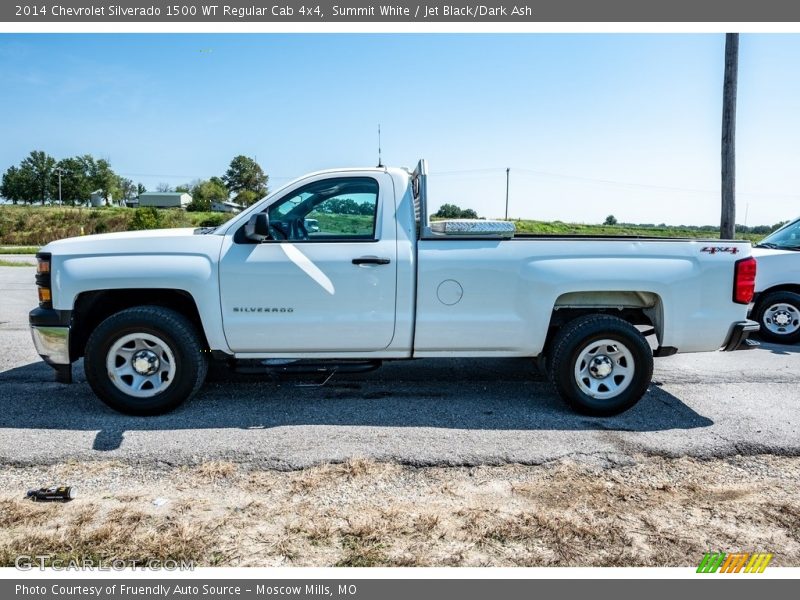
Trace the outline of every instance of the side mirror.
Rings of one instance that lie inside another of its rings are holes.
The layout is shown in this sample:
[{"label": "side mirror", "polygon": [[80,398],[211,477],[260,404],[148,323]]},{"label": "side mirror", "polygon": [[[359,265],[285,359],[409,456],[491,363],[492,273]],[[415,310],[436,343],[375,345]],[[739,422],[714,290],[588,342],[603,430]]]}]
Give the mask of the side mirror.
[{"label": "side mirror", "polygon": [[250,240],[260,243],[269,238],[269,219],[267,213],[262,212],[251,215],[251,216],[245,226],[245,237]]}]

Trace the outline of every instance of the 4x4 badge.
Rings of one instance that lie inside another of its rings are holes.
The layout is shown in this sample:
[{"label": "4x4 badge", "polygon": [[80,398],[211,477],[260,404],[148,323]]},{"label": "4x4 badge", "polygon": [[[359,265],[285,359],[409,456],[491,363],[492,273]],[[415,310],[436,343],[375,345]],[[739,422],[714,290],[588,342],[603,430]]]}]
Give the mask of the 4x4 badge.
[{"label": "4x4 badge", "polygon": [[706,252],[711,254],[724,253],[738,254],[739,248],[734,246],[706,246],[701,249],[701,252]]}]

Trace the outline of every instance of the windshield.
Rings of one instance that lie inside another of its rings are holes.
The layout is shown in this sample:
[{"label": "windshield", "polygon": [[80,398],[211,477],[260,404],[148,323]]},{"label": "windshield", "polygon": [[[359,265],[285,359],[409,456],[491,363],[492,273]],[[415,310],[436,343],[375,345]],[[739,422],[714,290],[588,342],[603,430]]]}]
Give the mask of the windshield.
[{"label": "windshield", "polygon": [[777,249],[800,250],[800,218],[779,229],[762,240],[757,246]]}]

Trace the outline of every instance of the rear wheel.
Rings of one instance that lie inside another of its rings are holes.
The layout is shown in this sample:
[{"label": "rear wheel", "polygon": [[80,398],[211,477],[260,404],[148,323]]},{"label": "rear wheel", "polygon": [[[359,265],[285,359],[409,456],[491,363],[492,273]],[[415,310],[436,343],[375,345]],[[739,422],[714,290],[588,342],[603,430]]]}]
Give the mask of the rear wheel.
[{"label": "rear wheel", "polygon": [[755,313],[760,326],[759,335],[765,340],[782,344],[793,344],[800,341],[800,294],[788,291],[778,291],[767,294],[759,301]]},{"label": "rear wheel", "polygon": [[204,381],[208,366],[203,344],[194,326],[184,317],[173,310],[157,306],[142,306],[124,310],[109,317],[98,326],[87,341],[84,364],[87,381],[100,399],[115,410],[132,415],[153,415],[168,412],[195,394]]},{"label": "rear wheel", "polygon": [[550,362],[550,378],[563,400],[578,412],[598,416],[607,416],[617,414],[631,408],[645,393],[652,377],[653,365],[652,351],[644,336],[631,324],[617,317],[606,315],[588,315],[567,323],[555,336]]}]

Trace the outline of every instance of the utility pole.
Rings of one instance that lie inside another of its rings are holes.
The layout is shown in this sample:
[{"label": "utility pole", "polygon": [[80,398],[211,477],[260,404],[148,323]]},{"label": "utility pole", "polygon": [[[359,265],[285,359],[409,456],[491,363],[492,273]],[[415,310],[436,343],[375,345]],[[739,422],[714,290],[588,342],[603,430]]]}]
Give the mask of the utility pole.
[{"label": "utility pole", "polygon": [[720,235],[721,239],[735,239],[735,141],[736,107],[738,80],[738,62],[739,34],[729,32],[726,36],[723,99],[721,151],[721,214]]},{"label": "utility pole", "polygon": [[62,167],[57,167],[53,170],[58,173],[58,195],[59,205],[63,204],[62,203],[62,174],[64,170]]},{"label": "utility pole", "polygon": [[509,192],[509,186],[510,168],[506,168],[506,176],[507,174],[506,181],[506,191],[505,214],[505,219],[507,222],[508,218],[508,214]]}]

